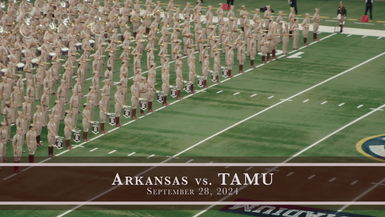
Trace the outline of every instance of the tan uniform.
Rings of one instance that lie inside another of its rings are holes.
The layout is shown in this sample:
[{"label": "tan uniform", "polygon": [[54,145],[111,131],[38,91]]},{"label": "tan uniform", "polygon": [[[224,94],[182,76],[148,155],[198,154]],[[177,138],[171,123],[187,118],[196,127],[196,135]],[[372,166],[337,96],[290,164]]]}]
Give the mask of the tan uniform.
[{"label": "tan uniform", "polygon": [[124,105],[124,95],[123,90],[121,86],[119,86],[118,85],[117,90],[114,96],[115,102],[115,118],[116,126],[120,126],[120,118],[122,109]]},{"label": "tan uniform", "polygon": [[152,104],[154,100],[155,94],[155,90],[156,74],[156,70],[153,64],[149,69],[148,72],[148,77],[147,82],[149,87],[148,96],[148,111],[151,112],[152,112]]},{"label": "tan uniform", "polygon": [[177,99],[180,99],[181,97],[181,91],[183,88],[183,71],[182,73],[183,64],[182,60],[179,55],[178,57],[177,55],[177,60],[176,58],[175,63],[176,81],[176,91]]},{"label": "tan uniform", "polygon": [[29,158],[29,162],[31,163],[34,162],[34,157],[37,146],[36,137],[37,137],[37,133],[35,128],[33,127],[27,132],[26,137],[26,141],[28,149]]},{"label": "tan uniform", "polygon": [[91,119],[91,109],[89,105],[87,105],[83,110],[82,114],[83,114],[82,118],[83,134],[83,139],[84,141],[88,141],[88,132],[90,127]]},{"label": "tan uniform", "polygon": [[23,136],[22,132],[18,131],[19,132],[15,134],[12,141],[13,150],[14,162],[16,163],[20,162],[20,161],[22,154],[22,149],[24,142],[24,134]]},{"label": "tan uniform", "polygon": [[73,120],[73,116],[72,116],[71,112],[69,112],[64,119],[64,131],[65,141],[65,145],[68,150],[71,149],[71,142],[72,131],[75,127],[75,124]]},{"label": "tan uniform", "polygon": [[194,49],[188,49],[188,58],[189,76],[189,82],[191,86],[190,92],[192,92],[193,94],[194,90],[193,85],[195,81],[196,69],[196,59]]},{"label": "tan uniform", "polygon": [[54,115],[50,115],[49,121],[47,125],[48,132],[47,136],[48,140],[48,154],[51,158],[53,155],[53,150],[56,140],[57,132],[56,128],[57,130],[56,124],[54,119]]},{"label": "tan uniform", "polygon": [[288,49],[290,33],[289,32],[288,25],[287,22],[284,26],[282,34],[282,50],[284,55],[287,55],[288,53]]},{"label": "tan uniform", "polygon": [[298,49],[299,32],[298,22],[297,24],[296,20],[292,26],[293,38],[293,49],[296,50]]},{"label": "tan uniform", "polygon": [[137,82],[134,82],[131,86],[130,91],[131,89],[131,105],[132,109],[131,114],[132,119],[136,119],[136,111],[139,101],[139,88]]},{"label": "tan uniform", "polygon": [[108,106],[109,96],[105,95],[102,95],[101,100],[99,102],[99,116],[100,132],[103,133],[105,132],[105,124],[107,116],[108,110]]},{"label": "tan uniform", "polygon": [[5,161],[6,153],[6,149],[9,138],[9,130],[7,125],[2,125],[0,128],[0,163],[6,162]]},{"label": "tan uniform", "polygon": [[167,98],[169,91],[169,85],[170,87],[169,80],[169,62],[167,57],[166,57],[162,67],[162,93],[163,105],[165,106],[169,105],[167,103]]},{"label": "tan uniform", "polygon": [[318,33],[320,20],[319,9],[317,8],[316,7],[315,12],[313,16],[313,39],[314,41],[318,40]]}]

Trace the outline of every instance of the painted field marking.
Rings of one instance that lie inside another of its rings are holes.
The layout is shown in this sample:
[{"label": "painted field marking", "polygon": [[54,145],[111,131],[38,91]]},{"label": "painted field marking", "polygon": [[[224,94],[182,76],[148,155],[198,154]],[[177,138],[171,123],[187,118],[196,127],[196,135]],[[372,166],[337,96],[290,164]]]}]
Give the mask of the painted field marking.
[{"label": "painted field marking", "polygon": [[135,152],[132,152],[126,156],[132,156],[137,153]]},{"label": "painted field marking", "polygon": [[368,35],[363,35],[362,38],[366,38],[367,36]]},{"label": "painted field marking", "polygon": [[218,94],[223,92],[223,90],[220,90],[216,92]]},{"label": "painted field marking", "polygon": [[351,201],[350,203],[343,206],[337,211],[340,212],[341,212],[350,206],[354,204],[354,202],[355,202],[363,197],[367,194],[369,193],[380,185],[385,182],[385,178],[384,178],[381,180],[376,184],[369,188],[365,191],[360,194]]},{"label": "painted field marking", "polygon": [[113,150],[109,152],[108,153],[108,154],[112,154],[116,152],[118,150]]},{"label": "painted field marking", "polygon": [[190,163],[195,159],[191,159],[186,162],[186,163]]},{"label": "painted field marking", "polygon": [[289,172],[286,176],[290,176],[294,174],[296,172],[291,171],[293,172]]},{"label": "painted field marking", "polygon": [[367,25],[375,25],[372,23],[366,23],[358,22],[354,22],[354,24],[358,24]]},{"label": "painted field marking", "polygon": [[373,110],[384,111],[383,109],[374,108],[370,108],[370,110]]},{"label": "painted field marking", "polygon": [[310,101],[310,99],[306,99],[301,102],[306,103]]},{"label": "painted field marking", "polygon": [[267,98],[270,99],[274,98],[274,95],[270,96]]},{"label": "painted field marking", "polygon": [[352,35],[353,34],[349,34],[348,36],[347,34],[347,37],[351,37]]},{"label": "painted field marking", "polygon": [[356,180],[352,182],[351,181],[350,185],[354,185],[359,182],[357,181],[359,180]]},{"label": "painted field marking", "polygon": [[282,98],[282,99],[279,100],[281,101],[294,101],[291,99],[286,99]]},{"label": "painted field marking", "polygon": [[257,93],[250,95],[251,98],[257,96]]},{"label": "painted field marking", "polygon": [[233,94],[235,96],[241,93],[239,92],[237,92]]},{"label": "painted field marking", "polygon": [[345,102],[341,103],[337,106],[340,107],[346,104],[344,103]]},{"label": "painted field marking", "polygon": [[148,156],[147,159],[149,159],[155,156],[155,154],[152,154]]},{"label": "painted field marking", "polygon": [[310,180],[312,179],[317,175],[314,174],[310,176],[306,179]]},{"label": "painted field marking", "polygon": [[323,105],[327,103],[327,101],[324,101],[320,104]]},{"label": "painted field marking", "polygon": [[[379,183],[377,183],[373,182],[370,184],[375,185]],[[385,186],[385,184],[380,184],[382,183],[378,184],[381,186]]]},{"label": "painted field marking", "polygon": [[293,55],[286,57],[290,59],[297,58],[302,58],[302,56],[301,55],[305,53],[301,51],[300,51],[296,53],[293,54]]},{"label": "painted field marking", "polygon": [[93,152],[97,150],[99,148],[94,148],[89,151],[89,152]]},{"label": "painted field marking", "polygon": [[329,182],[332,182],[336,180],[336,177],[334,177],[330,179]]},{"label": "painted field marking", "polygon": [[365,105],[362,104],[357,106],[358,109],[363,107]]},{"label": "painted field marking", "polygon": [[378,40],[383,38],[381,36],[377,38]]},{"label": "painted field marking", "polygon": [[247,171],[248,171],[254,167],[249,167],[244,170]]}]

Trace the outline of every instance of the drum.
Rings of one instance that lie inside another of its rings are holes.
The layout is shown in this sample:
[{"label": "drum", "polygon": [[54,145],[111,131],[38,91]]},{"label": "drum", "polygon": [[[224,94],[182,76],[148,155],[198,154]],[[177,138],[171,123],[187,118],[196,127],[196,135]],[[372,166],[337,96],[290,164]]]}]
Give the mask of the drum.
[{"label": "drum", "polygon": [[227,67],[221,67],[222,71],[221,69],[222,73],[222,77],[224,78],[228,78],[227,69]]},{"label": "drum", "polygon": [[128,118],[130,118],[131,114],[131,108],[132,110],[131,106],[124,105],[123,108],[123,117]]},{"label": "drum", "polygon": [[184,87],[184,91],[187,93],[191,93],[191,91],[192,83],[188,81],[184,81],[185,86]]},{"label": "drum", "polygon": [[61,149],[63,148],[63,144],[64,138],[59,136],[56,136],[55,139],[55,144],[56,148]]},{"label": "drum", "polygon": [[82,47],[82,43],[78,42],[80,43],[76,43],[75,46],[77,51],[80,51]]},{"label": "drum", "polygon": [[36,50],[36,56],[40,56],[41,54],[41,47],[38,47]]},{"label": "drum", "polygon": [[22,72],[25,65],[24,63],[19,63],[17,64],[16,65],[16,70],[20,72],[21,70]]},{"label": "drum", "polygon": [[147,99],[143,98],[139,98],[139,108],[142,110],[147,110],[148,106],[148,102]]},{"label": "drum", "polygon": [[56,55],[56,53],[52,52],[50,52],[49,55],[49,61],[52,61],[53,59]]},{"label": "drum", "polygon": [[170,86],[171,94],[170,94],[172,98],[176,98],[177,96],[176,91],[176,87],[174,86]]},{"label": "drum", "polygon": [[80,132],[81,132],[80,129],[76,128],[72,130],[72,140],[77,143],[79,143],[81,141]]},{"label": "drum", "polygon": [[90,45],[93,49],[95,46],[95,41],[91,39],[92,40],[89,40]]},{"label": "drum", "polygon": [[108,121],[111,126],[115,126],[116,125],[115,118],[115,113],[107,113]]},{"label": "drum", "polygon": [[99,133],[99,122],[97,121],[91,121],[91,130],[94,135],[95,133],[95,135]]},{"label": "drum", "polygon": [[61,54],[64,56],[68,55],[69,48],[65,47],[63,48],[61,48]]},{"label": "drum", "polygon": [[204,86],[204,80],[202,76],[198,76],[198,82],[197,80],[198,84],[197,83],[198,87],[203,88]]},{"label": "drum", "polygon": [[217,74],[213,73],[211,73],[211,81],[215,83],[217,83],[219,80],[219,76]]},{"label": "drum", "polygon": [[39,62],[39,58],[34,58],[31,60],[32,66],[33,67],[37,67]]},{"label": "drum", "polygon": [[156,97],[157,102],[162,103],[163,103],[163,92],[161,91],[156,91],[157,96]]},{"label": "drum", "polygon": [[3,76],[4,76],[7,71],[7,68],[4,68],[0,70],[0,75]]}]

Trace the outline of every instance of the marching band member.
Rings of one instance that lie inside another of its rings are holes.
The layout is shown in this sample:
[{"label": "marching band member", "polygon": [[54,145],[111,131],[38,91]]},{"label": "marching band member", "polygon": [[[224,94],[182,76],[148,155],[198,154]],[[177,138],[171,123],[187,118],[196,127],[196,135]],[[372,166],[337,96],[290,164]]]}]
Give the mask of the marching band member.
[{"label": "marching band member", "polygon": [[65,146],[69,151],[71,148],[71,140],[72,132],[75,128],[75,124],[73,120],[73,116],[71,110],[68,110],[66,115],[64,119],[64,132]]},{"label": "marching band member", "polygon": [[318,33],[319,25],[320,21],[319,8],[315,8],[315,12],[313,16],[313,40],[316,41],[318,40]]},{"label": "marching band member", "polygon": [[302,23],[303,31],[302,29],[303,39],[304,45],[307,45],[307,42],[309,30],[311,20],[310,19],[310,15],[311,14],[307,13],[306,12],[305,17]]},{"label": "marching band member", "polygon": [[37,131],[34,125],[32,124],[26,135],[26,141],[28,149],[28,153],[29,163],[33,163],[34,161],[35,152],[37,147],[37,143],[36,139],[37,135]]}]

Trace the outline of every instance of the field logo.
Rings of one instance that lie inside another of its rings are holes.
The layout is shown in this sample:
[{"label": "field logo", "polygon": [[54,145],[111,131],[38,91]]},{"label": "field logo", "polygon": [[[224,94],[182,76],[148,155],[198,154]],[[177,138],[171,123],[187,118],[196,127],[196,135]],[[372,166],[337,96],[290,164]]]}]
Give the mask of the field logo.
[{"label": "field logo", "polygon": [[232,206],[228,206],[220,210],[226,212],[235,213],[243,215],[263,217],[373,217],[371,216],[363,215],[340,212],[329,210],[315,208],[296,206],[292,206],[270,205],[236,205]]},{"label": "field logo", "polygon": [[385,134],[381,134],[383,135],[377,135],[365,138],[359,141],[356,146],[357,150],[364,155],[373,159],[380,161],[385,161]]}]

